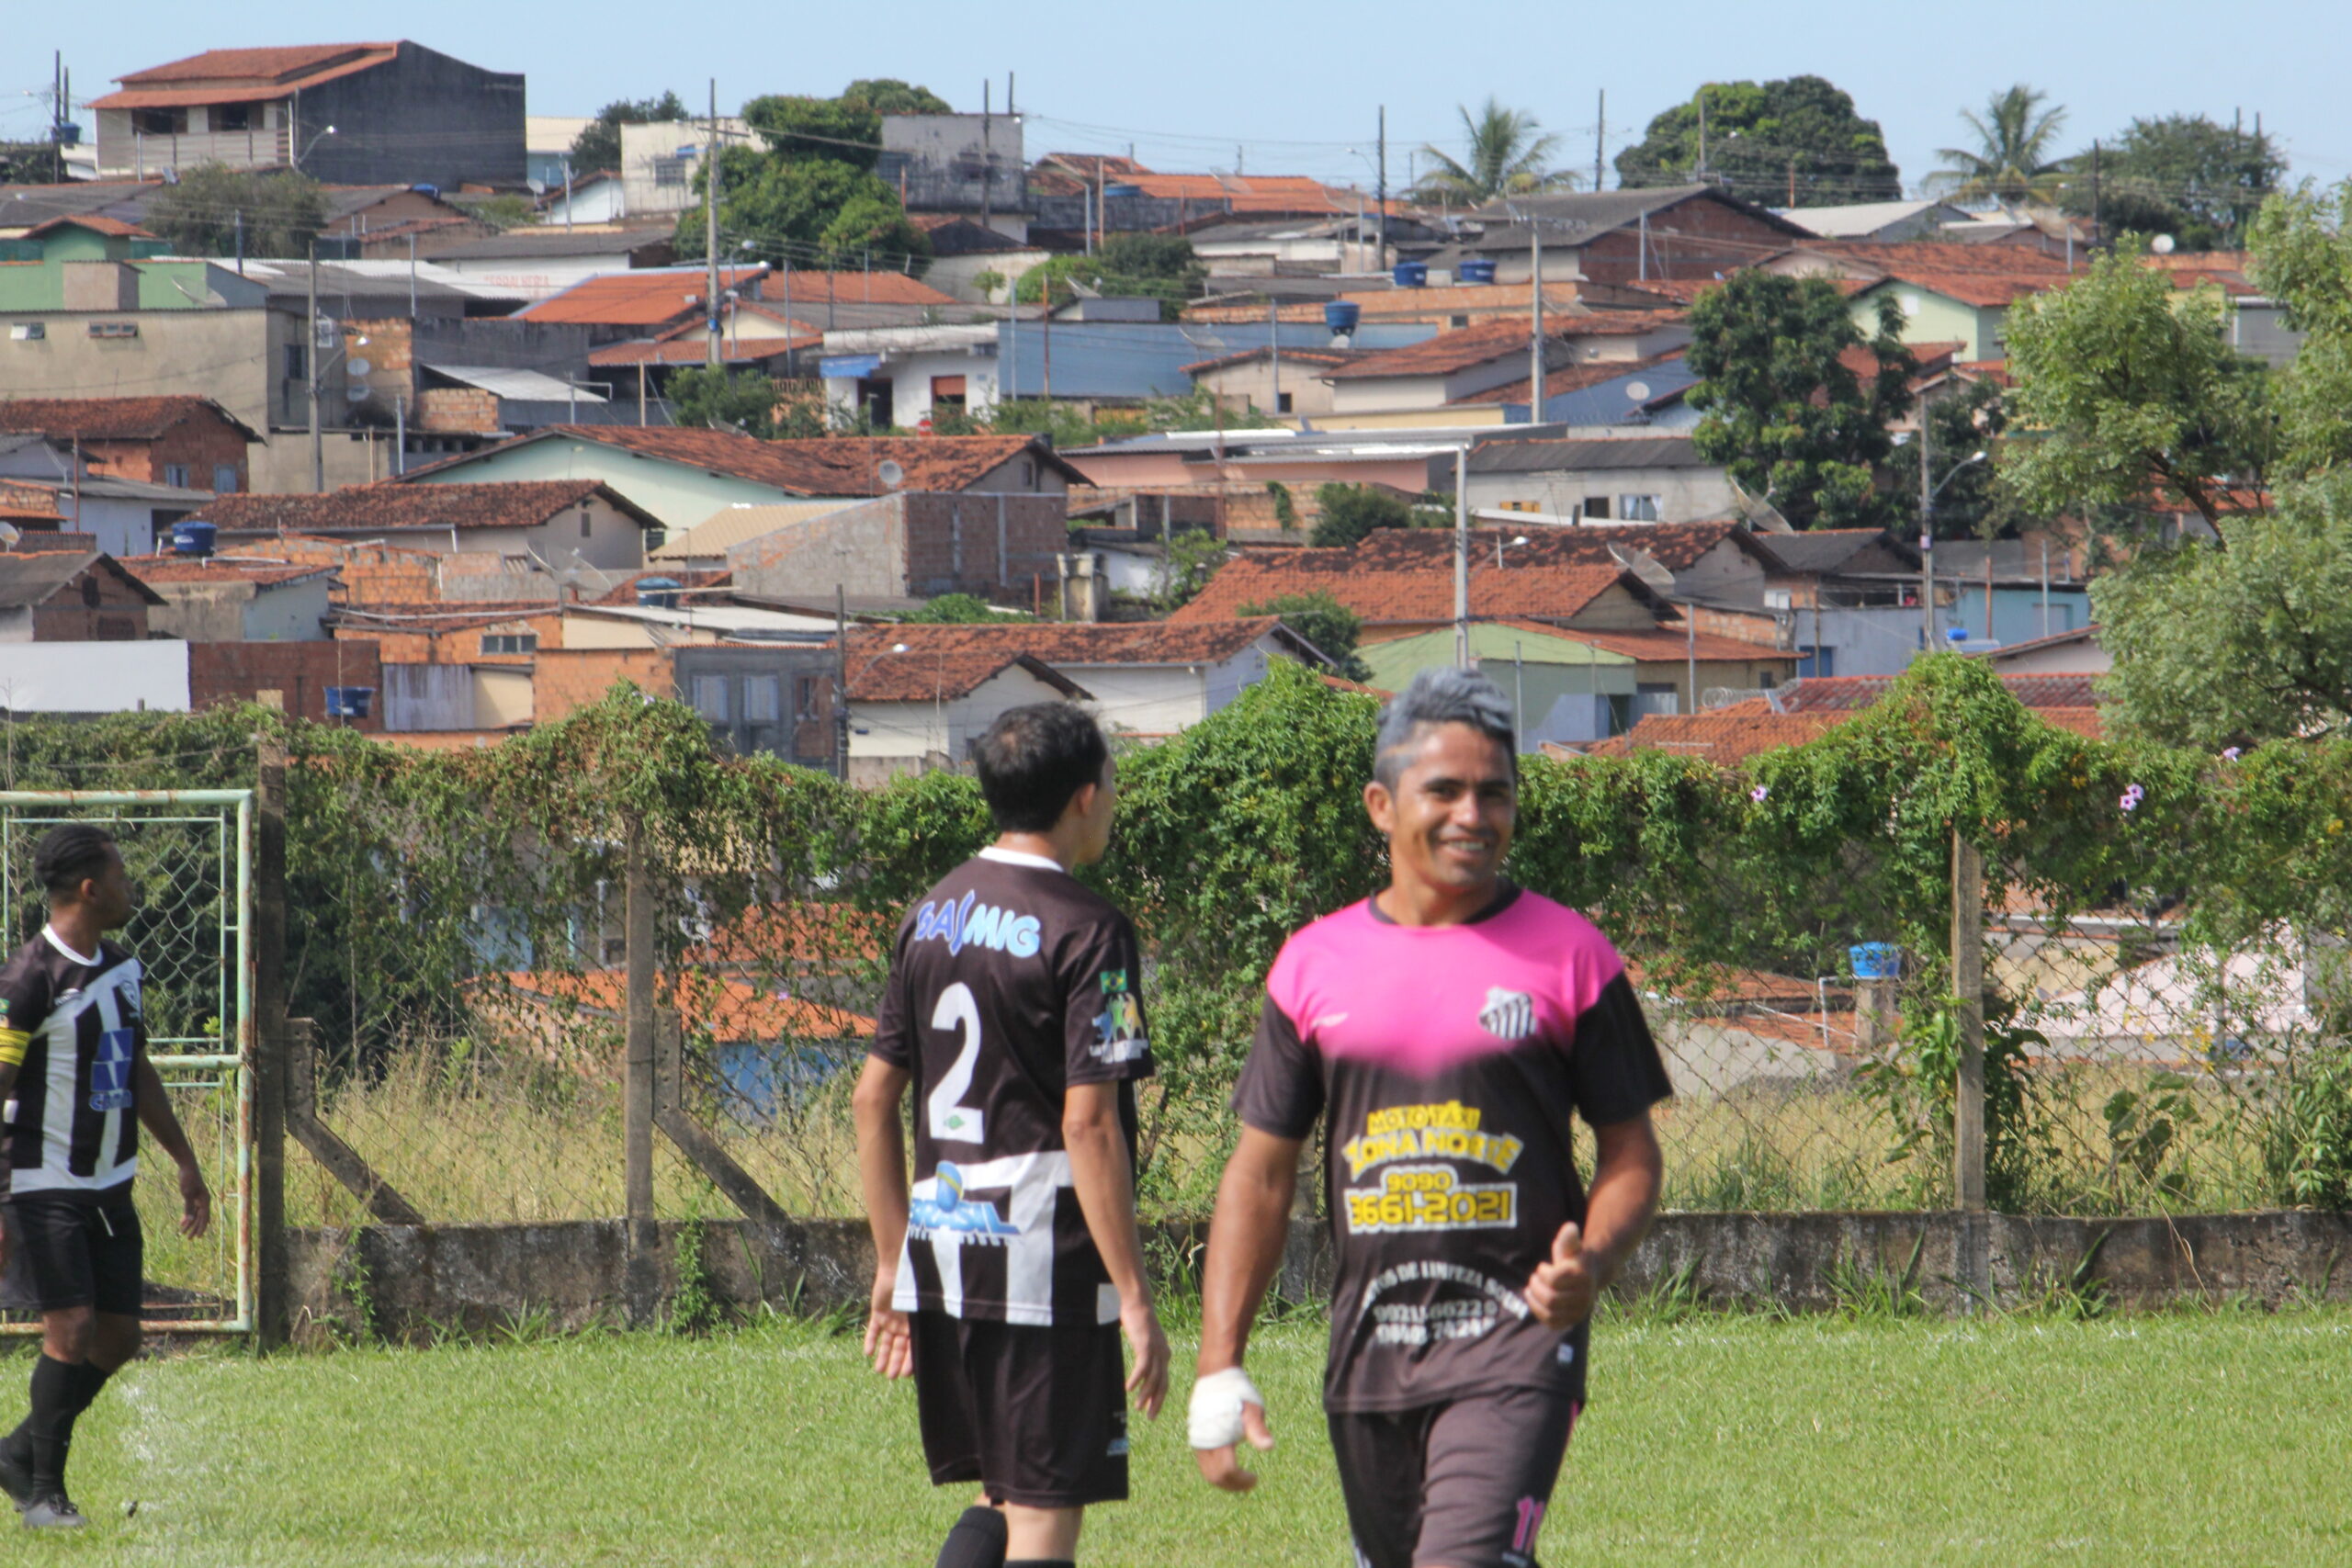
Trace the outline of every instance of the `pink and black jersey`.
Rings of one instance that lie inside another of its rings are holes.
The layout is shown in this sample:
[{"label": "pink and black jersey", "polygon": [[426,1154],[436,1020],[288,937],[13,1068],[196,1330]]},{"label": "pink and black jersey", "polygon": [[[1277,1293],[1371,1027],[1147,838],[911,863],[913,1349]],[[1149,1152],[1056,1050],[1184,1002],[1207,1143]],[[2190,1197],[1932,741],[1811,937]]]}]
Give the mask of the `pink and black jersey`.
[{"label": "pink and black jersey", "polygon": [[1304,1138],[1329,1110],[1327,1189],[1338,1259],[1326,1404],[1331,1411],[1401,1411],[1502,1387],[1544,1387],[1582,1401],[1585,1328],[1561,1337],[1534,1319],[1520,1292],[1564,1223],[1584,1219],[1584,1196],[1572,1152],[1571,1116],[1598,1126],[1633,1119],[1672,1090],[1618,953],[1582,915],[1542,896],[1510,887],[1473,922],[1440,927],[1400,927],[1364,900],[1317,921],[1290,938],[1270,973],[1257,1037],[1233,1100],[1245,1123],[1283,1138]]},{"label": "pink and black jersey", "polygon": [[1141,1002],[1141,959],[1133,926],[1114,906],[1049,860],[989,847],[941,880],[900,925],[871,1054],[911,1075],[914,1142],[910,1221],[893,1306],[1032,1326],[1092,1325],[1116,1321],[1118,1298],[1087,1227],[1060,1131],[1067,1088],[1072,1084],[1118,1083],[1121,1121],[1132,1158],[1137,1132],[1132,1082],[1153,1072]]}]

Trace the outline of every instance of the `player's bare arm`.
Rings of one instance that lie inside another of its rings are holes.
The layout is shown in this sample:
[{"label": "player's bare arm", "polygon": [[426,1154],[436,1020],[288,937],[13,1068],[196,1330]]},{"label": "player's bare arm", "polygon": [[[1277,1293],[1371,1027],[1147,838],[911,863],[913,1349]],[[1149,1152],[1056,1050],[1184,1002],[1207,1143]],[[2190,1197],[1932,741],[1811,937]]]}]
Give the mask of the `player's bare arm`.
[{"label": "player's bare arm", "polygon": [[211,1197],[198,1161],[172,1107],[166,1090],[142,1043],[136,1051],[133,1081],[133,1102],[140,1123],[175,1162],[183,1208],[179,1227],[181,1235],[193,1240],[207,1233],[211,1220]]},{"label": "player's bare arm", "polygon": [[[1193,1445],[1203,1478],[1226,1491],[1247,1492],[1258,1480],[1237,1461],[1240,1437],[1262,1451],[1274,1446],[1262,1402],[1247,1396],[1255,1391],[1224,1374],[1241,1371],[1250,1332],[1282,1257],[1303,1142],[1247,1126],[1219,1183],[1204,1275],[1202,1340],[1196,1365],[1196,1392],[1208,1383],[1209,1393],[1195,1393]],[[1233,1431],[1237,1402],[1240,1431]],[[1203,1438],[1224,1439],[1204,1448]]]},{"label": "player's bare arm", "polygon": [[1170,1352],[1155,1308],[1144,1266],[1128,1147],[1120,1119],[1117,1083],[1073,1084],[1067,1091],[1061,1128],[1073,1181],[1090,1233],[1120,1299],[1120,1322],[1135,1359],[1126,1386],[1145,1416],[1156,1419],[1165,1396]]},{"label": "player's bare arm", "polygon": [[[13,1096],[21,1063],[22,1043],[18,1042],[10,1048],[14,1055],[0,1051],[0,1104]],[[5,1271],[10,1259],[13,1238],[6,1221],[5,1205],[0,1203],[0,1271]]]},{"label": "player's bare arm", "polygon": [[908,1315],[891,1305],[908,1220],[910,1201],[899,1107],[911,1076],[905,1070],[871,1056],[865,1060],[853,1097],[861,1184],[876,1253],[876,1271],[864,1350],[880,1374],[894,1379],[910,1375],[913,1365]]},{"label": "player's bare arm", "polygon": [[1648,1111],[1638,1117],[1596,1128],[1596,1165],[1584,1226],[1565,1224],[1554,1239],[1551,1259],[1536,1268],[1522,1293],[1532,1312],[1548,1326],[1566,1332],[1589,1316],[1600,1291],[1614,1280],[1649,1229],[1656,1213],[1662,1183],[1663,1159]]}]

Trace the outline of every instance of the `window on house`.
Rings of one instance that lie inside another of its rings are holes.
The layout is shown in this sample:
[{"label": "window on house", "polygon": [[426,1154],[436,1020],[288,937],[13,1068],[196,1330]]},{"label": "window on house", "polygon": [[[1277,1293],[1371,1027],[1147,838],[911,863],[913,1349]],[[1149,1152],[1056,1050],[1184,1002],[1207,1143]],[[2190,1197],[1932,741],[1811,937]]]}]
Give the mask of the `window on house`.
[{"label": "window on house", "polygon": [[177,488],[188,488],[191,476],[190,467],[186,464],[165,464],[164,468],[164,481],[166,485]]},{"label": "window on house", "polygon": [[259,128],[256,107],[248,103],[212,106],[209,113],[209,128],[215,131],[243,131]]},{"label": "window on house", "polygon": [[1611,517],[1611,499],[1605,495],[1588,495],[1582,502],[1582,515],[1588,518],[1606,520]]},{"label": "window on house", "polygon": [[283,346],[284,376],[290,379],[303,379],[307,374],[307,363],[303,345],[300,344],[288,344]]},{"label": "window on house", "polygon": [[744,678],[742,687],[743,710],[742,721],[747,724],[767,724],[778,722],[782,716],[781,679],[774,675],[752,675]]},{"label": "window on house", "polygon": [[10,331],[10,337],[16,341],[44,341],[46,337],[46,323],[42,321],[24,321],[12,324]]},{"label": "window on house", "polygon": [[592,514],[588,509],[582,508],[579,515],[579,535],[583,539],[590,538],[592,535]]},{"label": "window on house", "polygon": [[804,722],[820,716],[816,706],[817,679],[811,676],[800,675],[794,679],[794,700],[796,718]]},{"label": "window on house", "polygon": [[1644,683],[1637,684],[1634,701],[1634,713],[1637,717],[1647,715],[1676,715],[1680,708],[1680,689],[1670,683]]},{"label": "window on house", "polygon": [[1784,588],[1765,590],[1764,604],[1767,609],[1788,609],[1793,607],[1793,595],[1792,590]]},{"label": "window on house", "polygon": [[138,323],[130,321],[94,321],[88,324],[87,334],[92,339],[120,339],[134,338],[139,335]]},{"label": "window on house", "polygon": [[1293,412],[1293,394],[1289,392],[1277,392],[1276,397],[1276,412],[1285,414]]},{"label": "window on house", "polygon": [[185,134],[187,130],[188,112],[185,107],[134,109],[130,117],[133,132],[143,136]]},{"label": "window on house", "polygon": [[516,633],[485,633],[481,638],[481,650],[484,657],[536,654],[538,643],[537,634],[534,632]]},{"label": "window on house", "polygon": [[1621,494],[1616,499],[1616,519],[1622,521],[1645,522],[1657,522],[1659,518],[1661,496],[1654,494]]},{"label": "window on house", "polygon": [[220,494],[235,493],[238,490],[238,469],[234,464],[216,464],[213,468],[212,488],[215,492]]},{"label": "window on house", "polygon": [[685,186],[687,166],[690,160],[667,157],[657,157],[652,164],[654,181],[657,187],[673,187]]},{"label": "window on house", "polygon": [[699,716],[713,723],[723,724],[729,722],[730,706],[728,678],[723,675],[695,675],[691,678],[689,695],[691,704]]},{"label": "window on house", "polygon": [[1450,326],[1456,329],[1466,328],[1470,323],[1470,319],[1466,314],[1449,316],[1449,322]]}]

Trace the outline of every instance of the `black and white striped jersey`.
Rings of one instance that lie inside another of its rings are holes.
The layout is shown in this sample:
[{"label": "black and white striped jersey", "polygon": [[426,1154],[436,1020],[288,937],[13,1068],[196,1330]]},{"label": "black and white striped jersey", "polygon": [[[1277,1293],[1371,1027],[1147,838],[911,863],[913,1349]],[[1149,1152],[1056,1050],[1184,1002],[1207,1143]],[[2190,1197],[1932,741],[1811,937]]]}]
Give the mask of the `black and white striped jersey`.
[{"label": "black and white striped jersey", "polygon": [[133,1103],[133,1069],[145,1040],[139,961],[103,941],[95,959],[74,953],[47,927],[0,968],[0,1006],[5,1006],[5,1026],[0,1026],[0,1060],[19,1062],[6,1147],[13,1191],[104,1190],[131,1180],[136,1171],[137,1124]]},{"label": "black and white striped jersey", "polygon": [[915,1101],[910,1217],[896,1283],[895,1307],[1024,1325],[1064,1326],[1114,1323],[1119,1301],[1085,1222],[1060,1130],[1067,1089],[1073,1084],[1117,1083],[1121,1122],[1132,1158],[1136,1127],[1132,1081],[1153,1071],[1140,1000],[1140,957],[1133,926],[1114,906],[1049,860],[989,847],[941,881],[901,925],[871,1054],[910,1073]]}]

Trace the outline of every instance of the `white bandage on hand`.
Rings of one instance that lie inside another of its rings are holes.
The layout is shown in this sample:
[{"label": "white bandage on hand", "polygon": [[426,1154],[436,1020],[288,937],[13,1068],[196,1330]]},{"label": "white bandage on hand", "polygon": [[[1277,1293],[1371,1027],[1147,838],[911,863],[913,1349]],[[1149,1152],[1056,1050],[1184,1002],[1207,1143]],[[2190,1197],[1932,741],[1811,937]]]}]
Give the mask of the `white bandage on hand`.
[{"label": "white bandage on hand", "polygon": [[1188,1417],[1190,1443],[1194,1450],[1206,1450],[1236,1445],[1244,1439],[1243,1404],[1253,1404],[1264,1407],[1264,1399],[1242,1368],[1232,1367],[1197,1378],[1191,1394]]}]

